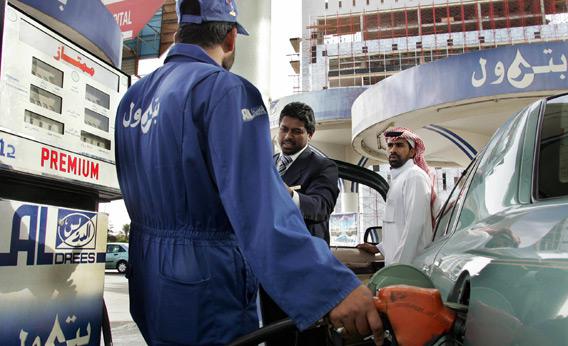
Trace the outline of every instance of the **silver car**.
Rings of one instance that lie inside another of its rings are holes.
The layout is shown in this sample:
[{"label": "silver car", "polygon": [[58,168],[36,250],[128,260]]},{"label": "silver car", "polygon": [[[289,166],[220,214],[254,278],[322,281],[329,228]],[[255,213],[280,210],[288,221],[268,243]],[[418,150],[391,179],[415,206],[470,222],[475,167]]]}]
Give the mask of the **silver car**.
[{"label": "silver car", "polygon": [[118,243],[108,243],[107,246],[105,269],[116,269],[118,272],[123,274],[126,273],[128,266],[128,243]]},{"label": "silver car", "polygon": [[568,94],[533,103],[506,122],[496,133],[484,149],[466,170],[443,207],[436,226],[432,244],[412,264],[429,276],[434,286],[440,290],[444,300],[468,306],[464,343],[468,345],[568,345]]}]

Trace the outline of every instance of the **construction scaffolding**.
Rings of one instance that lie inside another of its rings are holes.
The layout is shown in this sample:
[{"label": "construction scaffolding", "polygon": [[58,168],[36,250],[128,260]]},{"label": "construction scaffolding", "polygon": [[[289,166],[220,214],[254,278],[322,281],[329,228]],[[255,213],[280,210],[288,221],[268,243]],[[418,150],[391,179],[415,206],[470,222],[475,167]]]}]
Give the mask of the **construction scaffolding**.
[{"label": "construction scaffolding", "polygon": [[300,82],[300,46],[301,38],[297,37],[293,37],[295,38],[290,38],[290,43],[294,50],[294,53],[288,54],[289,62],[294,72],[294,74],[289,75],[292,87],[293,93],[297,93],[301,91]]},{"label": "construction scaffolding", "polygon": [[389,76],[404,69],[450,56],[478,50],[522,43],[563,40],[568,38],[568,0],[545,1],[541,0],[447,0],[445,4],[436,4],[388,9],[327,16],[319,16],[311,19],[303,41],[310,46],[304,51],[308,55],[303,62],[312,65],[323,65],[323,73],[321,67],[312,69],[314,78],[325,76],[325,81],[313,81],[309,84],[311,89],[353,86],[372,85]]}]

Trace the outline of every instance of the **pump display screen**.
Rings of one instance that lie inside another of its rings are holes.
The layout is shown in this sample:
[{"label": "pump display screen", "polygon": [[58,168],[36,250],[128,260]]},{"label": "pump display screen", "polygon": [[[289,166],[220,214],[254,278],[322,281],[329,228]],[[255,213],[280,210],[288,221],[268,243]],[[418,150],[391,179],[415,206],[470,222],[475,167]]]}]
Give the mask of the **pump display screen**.
[{"label": "pump display screen", "polygon": [[105,108],[108,109],[110,108],[110,96],[107,94],[87,84],[86,87],[86,98],[87,100]]},{"label": "pump display screen", "polygon": [[32,65],[32,74],[59,87],[63,87],[63,72],[53,67],[34,57],[33,56]]},{"label": "pump display screen", "polygon": [[82,141],[87,142],[98,147],[105,148],[105,149],[110,150],[110,141],[104,138],[95,135],[85,131],[81,131],[81,137]]},{"label": "pump display screen", "polygon": [[110,131],[109,130],[109,119],[106,117],[91,110],[87,109],[85,109],[85,123],[92,127],[97,128],[106,132]]},{"label": "pump display screen", "polygon": [[51,111],[61,114],[62,108],[62,98],[58,96],[43,89],[37,87],[31,84],[30,89],[30,101],[35,104]]},{"label": "pump display screen", "polygon": [[40,128],[46,129],[55,133],[60,134],[64,134],[64,124],[60,122],[54,120],[40,115],[36,113],[26,110],[25,113],[25,122]]},{"label": "pump display screen", "polygon": [[[114,127],[117,107],[129,84],[129,77],[100,58],[8,4],[6,11],[2,50],[2,68],[0,72],[0,102],[2,109],[0,116],[0,139],[10,151],[10,155],[0,155],[0,168],[9,166],[11,170],[63,180],[67,183],[87,184],[91,188],[120,195],[116,174],[114,150]],[[90,167],[87,174],[78,167]]]}]

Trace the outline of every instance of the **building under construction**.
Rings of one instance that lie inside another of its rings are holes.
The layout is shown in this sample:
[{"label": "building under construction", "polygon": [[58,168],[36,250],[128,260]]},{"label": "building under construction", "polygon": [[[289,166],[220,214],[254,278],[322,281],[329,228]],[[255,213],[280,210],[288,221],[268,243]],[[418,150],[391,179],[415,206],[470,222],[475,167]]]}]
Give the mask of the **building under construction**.
[{"label": "building under construction", "polygon": [[568,1],[563,0],[364,0],[303,0],[303,32],[301,62],[301,91],[313,91],[329,88],[372,85],[397,72],[410,67],[459,54],[506,45],[562,40],[568,37]]}]

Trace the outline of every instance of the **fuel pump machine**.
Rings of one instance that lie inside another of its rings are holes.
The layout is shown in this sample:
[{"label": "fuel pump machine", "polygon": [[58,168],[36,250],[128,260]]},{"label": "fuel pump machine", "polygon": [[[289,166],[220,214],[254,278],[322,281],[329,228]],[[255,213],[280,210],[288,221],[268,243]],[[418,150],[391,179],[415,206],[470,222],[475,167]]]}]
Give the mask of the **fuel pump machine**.
[{"label": "fuel pump machine", "polygon": [[0,345],[36,346],[65,344],[70,345],[99,345],[100,341],[108,215],[97,212],[98,202],[121,198],[115,171],[114,142],[114,122],[116,107],[129,85],[129,77],[119,70],[122,50],[121,33],[113,17],[100,1],[62,0],[1,0],[2,44],[0,74]]}]

